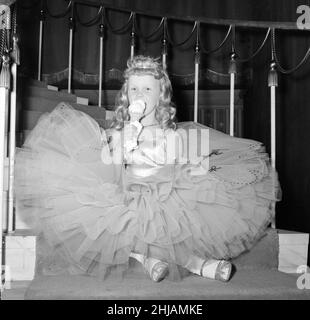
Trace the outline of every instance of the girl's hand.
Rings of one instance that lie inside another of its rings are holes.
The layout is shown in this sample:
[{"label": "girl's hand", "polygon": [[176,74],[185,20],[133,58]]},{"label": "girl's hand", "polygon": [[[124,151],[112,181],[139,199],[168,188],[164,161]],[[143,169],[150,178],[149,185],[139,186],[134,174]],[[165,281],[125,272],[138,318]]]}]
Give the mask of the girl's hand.
[{"label": "girl's hand", "polygon": [[140,122],[136,121],[132,122],[125,122],[124,127],[123,134],[124,132],[124,145],[125,151],[129,152],[132,150],[137,148],[138,146],[138,138],[143,126],[142,126]]},{"label": "girl's hand", "polygon": [[138,123],[143,116],[143,113],[130,113],[130,121],[133,122],[138,121]]}]

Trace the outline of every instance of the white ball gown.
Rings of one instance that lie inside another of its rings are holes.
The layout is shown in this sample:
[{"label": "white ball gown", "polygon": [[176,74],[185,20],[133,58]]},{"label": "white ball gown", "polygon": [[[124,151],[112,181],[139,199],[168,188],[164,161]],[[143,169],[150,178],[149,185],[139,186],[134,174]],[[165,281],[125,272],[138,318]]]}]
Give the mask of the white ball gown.
[{"label": "white ball gown", "polygon": [[[175,132],[171,129],[164,131],[156,127],[162,134],[156,136],[156,147],[149,135],[140,134],[138,147],[131,152],[131,161],[117,164],[108,160],[122,147],[114,137],[116,129],[102,130],[94,119],[64,103],[60,103],[51,113],[44,114],[16,154],[15,188],[17,205],[20,215],[37,232],[43,235],[53,250],[58,251],[68,263],[70,271],[97,276],[103,279],[112,272],[127,271],[129,264],[130,253],[134,252],[164,260],[169,263],[169,278],[179,279],[189,256],[194,255],[204,258],[231,259],[250,249],[263,235],[274,216],[274,203],[280,199],[280,190],[276,173],[271,169],[268,156],[259,142],[229,136],[213,129],[209,130],[210,155],[202,158],[197,164],[180,162],[176,159],[174,165],[166,165],[163,161],[167,146],[167,136],[175,135],[182,137],[178,132],[192,128],[208,128],[191,122],[182,123]],[[204,166],[207,158],[209,167]]]}]

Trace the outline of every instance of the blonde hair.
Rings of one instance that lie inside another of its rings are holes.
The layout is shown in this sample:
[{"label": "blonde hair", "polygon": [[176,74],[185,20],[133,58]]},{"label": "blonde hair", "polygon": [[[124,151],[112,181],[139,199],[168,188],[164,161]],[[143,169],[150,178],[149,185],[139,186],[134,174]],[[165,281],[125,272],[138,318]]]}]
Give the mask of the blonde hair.
[{"label": "blonde hair", "polygon": [[155,118],[161,126],[161,128],[166,129],[171,128],[176,129],[175,117],[176,113],[176,109],[171,102],[172,92],[172,88],[170,80],[167,73],[162,66],[160,62],[158,62],[159,58],[155,58],[139,55],[127,61],[127,68],[124,72],[124,77],[125,81],[116,98],[115,117],[111,127],[119,130],[123,128],[124,122],[129,120],[128,105],[129,107],[128,92],[128,80],[131,75],[151,75],[160,81],[160,91],[159,102],[155,109]]}]

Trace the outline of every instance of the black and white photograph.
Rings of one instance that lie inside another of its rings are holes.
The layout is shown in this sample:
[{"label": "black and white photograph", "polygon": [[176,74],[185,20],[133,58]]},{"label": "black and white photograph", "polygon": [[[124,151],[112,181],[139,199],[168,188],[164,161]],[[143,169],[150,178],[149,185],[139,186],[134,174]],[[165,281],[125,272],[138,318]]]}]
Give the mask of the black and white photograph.
[{"label": "black and white photograph", "polygon": [[0,299],[4,303],[9,300],[100,300],[102,318],[127,319],[144,317],[210,319],[219,313],[238,315],[237,308],[244,308],[239,301],[256,301],[257,312],[264,314],[258,303],[268,300],[310,300],[309,234],[310,224],[310,0],[0,0],[0,262],[1,268]]}]

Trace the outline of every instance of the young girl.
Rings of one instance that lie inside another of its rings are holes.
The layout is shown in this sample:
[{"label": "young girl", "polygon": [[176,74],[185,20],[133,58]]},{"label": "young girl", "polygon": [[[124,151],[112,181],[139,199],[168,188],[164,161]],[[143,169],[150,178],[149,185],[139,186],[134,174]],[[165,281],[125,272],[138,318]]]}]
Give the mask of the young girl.
[{"label": "young girl", "polygon": [[167,74],[158,61],[149,57],[137,56],[128,62],[124,75],[125,81],[118,96],[113,126],[106,130],[101,129],[94,119],[62,102],[52,112],[42,117],[17,154],[16,173],[16,197],[20,213],[38,232],[42,232],[51,247],[63,256],[71,273],[85,273],[102,277],[116,270],[127,270],[130,257],[140,261],[153,281],[160,281],[166,277],[177,279],[189,271],[200,276],[225,281],[230,279],[232,265],[228,260],[251,248],[261,237],[274,217],[273,207],[279,188],[275,173],[271,170],[268,157],[259,142],[231,137],[210,129],[209,136],[210,153],[194,163],[183,157],[187,142],[181,132],[191,127],[197,130],[202,127],[189,122],[177,129],[175,121],[176,110],[171,103],[171,84]]}]

